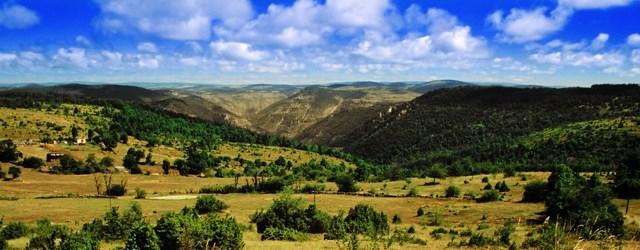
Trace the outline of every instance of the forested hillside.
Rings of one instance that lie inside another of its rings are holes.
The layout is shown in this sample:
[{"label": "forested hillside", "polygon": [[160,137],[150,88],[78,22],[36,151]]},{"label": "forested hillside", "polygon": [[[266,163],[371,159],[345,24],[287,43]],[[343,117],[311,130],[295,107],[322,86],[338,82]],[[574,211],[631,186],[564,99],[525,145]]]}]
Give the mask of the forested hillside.
[{"label": "forested hillside", "polygon": [[[499,87],[469,87],[437,90],[426,94],[409,103],[397,106],[394,111],[365,124],[363,128],[351,134],[341,141],[346,151],[384,163],[401,163],[403,171],[416,170],[420,173],[435,163],[441,163],[447,166],[458,166],[473,163],[488,163],[492,168],[498,165],[513,165],[520,168],[541,169],[556,163],[565,163],[590,167],[610,164],[621,154],[613,153],[629,147],[636,142],[637,133],[624,132],[637,125],[637,118],[640,113],[640,88],[636,85],[601,85],[588,88],[568,88],[562,89],[540,88],[526,89]],[[540,139],[541,135],[550,135],[559,139],[554,140]],[[568,124],[589,121],[594,122],[572,125]],[[591,162],[589,166],[584,166],[584,161]],[[572,133],[559,132],[571,129]],[[558,138],[570,138],[569,142]],[[484,164],[472,164],[480,167]],[[595,121],[604,119],[614,120]]]}]

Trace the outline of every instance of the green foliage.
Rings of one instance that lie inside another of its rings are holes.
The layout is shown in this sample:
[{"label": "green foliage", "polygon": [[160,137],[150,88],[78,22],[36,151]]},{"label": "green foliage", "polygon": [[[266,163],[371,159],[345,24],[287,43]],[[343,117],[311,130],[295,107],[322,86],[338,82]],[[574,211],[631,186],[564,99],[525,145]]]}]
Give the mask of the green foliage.
[{"label": "green foliage", "polygon": [[146,191],[144,189],[137,187],[135,189],[135,199],[145,199],[146,197]]},{"label": "green foliage", "polygon": [[125,241],[125,248],[132,250],[159,250],[160,248],[158,244],[159,240],[153,229],[151,225],[143,221],[137,221],[132,224],[130,229],[127,234]]},{"label": "green foliage", "polygon": [[441,226],[444,222],[444,217],[442,213],[439,209],[435,209],[437,210],[432,211],[429,216],[429,225],[432,226]]},{"label": "green foliage", "polygon": [[489,178],[486,176],[485,176],[481,179],[482,183],[489,183]]},{"label": "green foliage", "polygon": [[5,139],[5,140],[0,141],[0,162],[9,162],[18,160],[21,156],[22,154],[18,151],[16,146],[13,142],[13,141],[9,139]]},{"label": "green foliage", "polygon": [[122,196],[126,194],[127,190],[125,185],[121,184],[114,184],[107,188],[106,193],[107,195],[114,196]]},{"label": "green foliage", "polygon": [[133,174],[141,174],[142,172],[139,166],[138,165],[140,161],[144,156],[144,151],[141,149],[137,149],[132,147],[130,148],[129,148],[123,160],[123,166],[128,169]]},{"label": "green foliage", "polygon": [[568,234],[566,233],[569,229],[564,227],[557,222],[553,223],[548,223],[544,225],[538,230],[537,235],[528,237],[523,243],[522,246],[523,249],[531,249],[529,248],[544,250],[566,250],[574,248],[568,245]]},{"label": "green foliage", "polygon": [[199,214],[216,213],[220,212],[225,209],[229,207],[227,204],[222,201],[217,199],[215,196],[211,195],[205,195],[203,196],[199,196],[196,202],[195,207],[196,210]]},{"label": "green foliage", "polygon": [[516,176],[516,168],[510,165],[509,166],[505,166],[503,169],[503,174],[505,178],[509,177],[513,177]]},{"label": "green foliage", "polygon": [[16,239],[25,236],[29,234],[30,230],[28,226],[21,222],[12,222],[8,224],[6,224],[3,229],[0,225],[2,229],[0,232],[0,238],[8,240]]},{"label": "green foliage", "polygon": [[41,220],[36,223],[36,227],[33,234],[28,243],[26,249],[30,250],[43,249],[55,249],[56,245],[56,242],[60,241],[68,236],[68,230],[66,227],[59,225],[53,225],[50,221],[46,220]]},{"label": "green foliage", "polygon": [[599,231],[603,231],[613,235],[622,235],[624,228],[623,229],[624,218],[615,205],[611,203],[613,193],[607,185],[603,184],[597,175],[593,175],[587,180],[564,165],[559,165],[553,172],[548,181],[548,193],[545,200],[545,212],[553,219],[563,221],[569,225],[570,230],[578,230],[585,238],[590,239],[594,236],[593,232]]},{"label": "green foliage", "polygon": [[453,186],[449,186],[445,191],[445,197],[449,198],[454,197],[459,197],[461,193],[461,191],[459,187],[451,185]]},{"label": "green foliage", "polygon": [[113,166],[113,160],[109,157],[105,157],[98,161],[94,154],[89,154],[85,162],[80,161],[82,160],[77,160],[70,156],[66,155],[59,159],[60,165],[52,167],[50,170],[51,173],[62,174],[89,174],[99,172],[105,172],[107,168]]},{"label": "green foliage", "polygon": [[432,183],[436,183],[436,179],[442,179],[446,178],[448,174],[446,168],[440,164],[435,164],[437,165],[434,165],[426,171],[426,176],[427,176],[434,179]]},{"label": "green foliage", "polygon": [[488,183],[482,188],[485,190],[492,190],[493,188],[493,186],[489,183]]},{"label": "green foliage", "polygon": [[634,199],[640,199],[640,151],[634,150],[626,156],[622,163],[617,167],[615,176],[614,181],[614,189],[618,197],[627,200],[626,211],[628,213],[629,204],[629,200]]},{"label": "green foliage", "polygon": [[32,156],[31,156],[23,159],[22,164],[22,166],[26,168],[30,168],[37,169],[44,165],[44,161],[40,158]]},{"label": "green foliage", "polygon": [[165,160],[167,159],[163,160],[162,165],[163,173],[166,175],[168,175],[171,167],[171,163],[167,160]]},{"label": "green foliage", "polygon": [[93,234],[81,231],[82,232],[73,233],[64,238],[60,244],[58,250],[76,250],[80,249],[85,250],[96,250],[100,249],[100,242]]},{"label": "green foliage", "polygon": [[476,247],[483,247],[491,245],[495,245],[495,241],[492,238],[484,236],[484,234],[480,233],[473,233],[469,239],[467,243],[467,246]]},{"label": "green foliage", "polygon": [[383,212],[379,212],[375,210],[372,206],[364,204],[359,204],[354,207],[350,209],[345,219],[345,223],[347,223],[349,230],[349,232],[353,233],[364,234],[385,235],[389,233],[389,227],[387,217]]},{"label": "green foliage", "polygon": [[305,193],[316,193],[324,191],[326,188],[326,186],[324,184],[320,183],[306,183],[300,190],[300,192]]},{"label": "green foliage", "polygon": [[308,240],[308,236],[305,234],[301,232],[292,229],[284,228],[285,229],[277,228],[267,228],[263,233],[261,236],[261,240],[273,240],[296,241],[303,241]]},{"label": "green foliage", "polygon": [[329,216],[325,213],[317,209],[314,205],[310,205],[305,210],[303,200],[299,198],[294,198],[288,193],[284,193],[274,201],[268,210],[260,210],[251,216],[251,222],[256,224],[258,233],[263,233],[267,228],[282,229],[292,229],[300,232],[321,233],[325,232],[327,223]]},{"label": "green foliage", "polygon": [[502,195],[499,191],[495,190],[485,190],[483,194],[478,198],[475,200],[478,202],[491,202],[498,201],[502,199]]},{"label": "green foliage", "polygon": [[10,176],[11,174],[13,179],[19,178],[22,172],[22,169],[19,167],[15,166],[11,166],[10,168],[9,166],[8,174],[9,172]]},{"label": "green foliage", "polygon": [[394,216],[392,218],[392,223],[395,224],[401,224],[402,222],[402,221],[398,214],[394,214]]},{"label": "green foliage", "polygon": [[524,192],[522,202],[532,202],[530,203],[544,202],[547,192],[547,183],[542,181],[533,181],[524,186]]},{"label": "green foliage", "polygon": [[338,192],[357,192],[359,189],[355,181],[352,176],[346,175],[340,175],[335,178],[336,185],[338,186]]},{"label": "green foliage", "polygon": [[410,197],[414,197],[418,196],[418,192],[416,187],[413,187],[408,191],[407,196]]},{"label": "green foliage", "polygon": [[417,213],[416,211],[418,217],[423,216],[425,213],[423,208],[421,207],[417,209]]},{"label": "green foliage", "polygon": [[504,224],[503,227],[500,228],[495,231],[495,235],[498,239],[497,240],[498,243],[504,245],[504,246],[508,246],[512,244],[511,237],[511,236],[515,231],[516,229],[514,224],[511,220],[507,220]]},{"label": "green foliage", "polygon": [[506,183],[507,182],[504,181],[496,183],[495,189],[499,191],[500,192],[506,192],[510,191],[510,189]]}]

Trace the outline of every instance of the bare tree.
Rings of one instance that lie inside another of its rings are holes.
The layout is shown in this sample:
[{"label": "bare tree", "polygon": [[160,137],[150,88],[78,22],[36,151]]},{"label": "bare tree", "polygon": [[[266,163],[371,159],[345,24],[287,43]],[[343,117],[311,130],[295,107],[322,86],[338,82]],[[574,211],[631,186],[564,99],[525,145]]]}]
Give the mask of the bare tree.
[{"label": "bare tree", "polygon": [[97,196],[98,196],[102,195],[101,188],[102,188],[102,184],[101,184],[99,176],[101,174],[95,174],[94,177],[94,183],[96,190]]}]

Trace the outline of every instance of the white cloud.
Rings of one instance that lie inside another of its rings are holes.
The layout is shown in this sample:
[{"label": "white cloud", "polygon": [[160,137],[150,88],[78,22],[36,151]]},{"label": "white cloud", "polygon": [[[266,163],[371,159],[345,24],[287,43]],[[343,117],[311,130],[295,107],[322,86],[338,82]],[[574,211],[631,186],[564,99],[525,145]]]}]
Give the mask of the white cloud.
[{"label": "white cloud", "polygon": [[632,34],[627,37],[627,44],[631,45],[632,46],[640,46],[640,34],[636,33]]},{"label": "white cloud", "polygon": [[63,64],[67,64],[82,68],[86,68],[90,65],[90,61],[87,57],[85,49],[72,47],[73,48],[59,48],[57,52],[52,58],[59,63]]},{"label": "white cloud", "polygon": [[144,42],[138,44],[137,49],[138,50],[142,52],[153,53],[157,53],[158,51],[158,50],[155,44],[150,42]]},{"label": "white cloud", "polygon": [[204,62],[203,58],[197,57],[185,57],[179,59],[180,64],[187,66],[199,66]]},{"label": "white cloud", "polygon": [[631,61],[635,64],[640,64],[640,49],[634,49],[631,54]]},{"label": "white cloud", "polygon": [[156,56],[144,55],[136,55],[135,57],[137,61],[137,65],[141,68],[148,69],[155,69],[159,68],[162,57],[157,55]]},{"label": "white cloud", "polygon": [[10,29],[21,29],[28,28],[39,23],[39,19],[38,15],[34,12],[20,5],[4,5],[0,10],[0,26]]},{"label": "white cloud", "polygon": [[609,34],[605,33],[599,33],[596,38],[593,39],[591,43],[591,47],[596,50],[600,49],[604,47],[609,38]]},{"label": "white cloud", "polygon": [[75,39],[76,43],[77,43],[83,46],[87,47],[91,47],[92,45],[92,44],[91,40],[90,40],[84,36],[80,35],[77,35]]},{"label": "white cloud", "polygon": [[236,0],[232,1],[218,0],[184,0],[180,1],[166,0],[97,0],[103,12],[99,22],[100,26],[112,32],[126,31],[131,29],[159,36],[167,39],[184,40],[206,40],[211,36],[212,23],[216,20],[227,26],[234,27],[240,26],[250,19],[253,14],[252,6],[248,0]]},{"label": "white cloud", "polygon": [[615,52],[591,53],[583,51],[555,51],[557,52],[543,53],[535,53],[530,56],[531,59],[539,63],[574,66],[581,67],[601,67],[618,66],[623,65],[626,59],[625,56],[619,53]]},{"label": "white cloud", "polygon": [[497,29],[501,31],[501,38],[507,41],[518,42],[527,42],[539,40],[562,29],[563,28],[572,12],[570,9],[562,8],[557,8],[549,13],[547,8],[541,7],[531,10],[515,9],[511,9],[510,13],[506,14],[499,10],[493,13],[487,17],[487,21],[493,25]]},{"label": "white cloud", "polygon": [[342,26],[353,27],[364,27],[380,29],[386,29],[388,24],[386,21],[385,14],[392,6],[389,0],[369,0],[365,1],[359,0],[327,0],[326,5],[328,21]]},{"label": "white cloud", "polygon": [[318,43],[322,38],[317,33],[313,33],[309,31],[305,30],[299,30],[293,27],[289,27],[285,29],[279,34],[274,38],[279,42],[289,47],[297,47],[309,45]]},{"label": "white cloud", "polygon": [[406,16],[411,15],[411,18],[421,20],[422,24],[427,26],[427,33],[422,35],[412,34],[402,39],[389,39],[385,36],[375,32],[370,33],[358,44],[353,53],[378,61],[383,61],[399,63],[415,63],[424,59],[443,59],[447,58],[453,60],[476,58],[485,58],[488,54],[488,50],[483,39],[476,37],[471,34],[471,27],[460,24],[456,17],[443,10],[433,8],[424,13],[415,7],[410,7],[407,12]]},{"label": "white cloud", "polygon": [[267,53],[262,51],[252,49],[250,44],[238,42],[215,41],[210,43],[211,48],[216,54],[230,58],[235,60],[258,61],[264,59],[267,55]]},{"label": "white cloud", "polygon": [[190,41],[185,44],[190,47],[193,52],[198,53],[202,52],[203,50],[202,46],[197,42],[193,41]]},{"label": "white cloud", "polygon": [[119,62],[122,61],[123,55],[122,53],[110,51],[104,50],[99,53],[103,56],[103,57],[109,61],[115,62]]},{"label": "white cloud", "polygon": [[629,5],[631,3],[636,0],[559,0],[559,4],[563,6],[570,7],[576,9],[601,9],[613,7],[617,7]]},{"label": "white cloud", "polygon": [[4,62],[13,61],[17,59],[17,55],[13,53],[4,53],[0,52],[0,62]]}]

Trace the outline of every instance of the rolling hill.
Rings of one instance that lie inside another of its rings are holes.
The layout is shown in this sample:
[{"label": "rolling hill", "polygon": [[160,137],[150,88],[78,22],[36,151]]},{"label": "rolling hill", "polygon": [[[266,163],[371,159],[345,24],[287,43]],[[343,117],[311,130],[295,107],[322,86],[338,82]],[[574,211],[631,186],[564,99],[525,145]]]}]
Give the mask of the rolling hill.
[{"label": "rolling hill", "polygon": [[[530,136],[534,133],[579,122],[586,122],[601,119],[613,119],[629,117],[636,117],[640,115],[640,88],[636,85],[598,85],[590,88],[570,88],[560,89],[540,88],[468,87],[436,90],[423,95],[408,103],[399,105],[393,111],[369,121],[342,140],[341,145],[349,152],[374,159],[380,162],[405,164],[415,167],[424,167],[436,163],[450,165],[463,159],[469,159],[475,162],[514,162],[525,165],[537,157],[527,154],[527,150],[516,145],[519,137]],[[552,158],[543,163],[566,162],[566,158]],[[608,158],[595,159],[603,164],[612,159]]]}]

